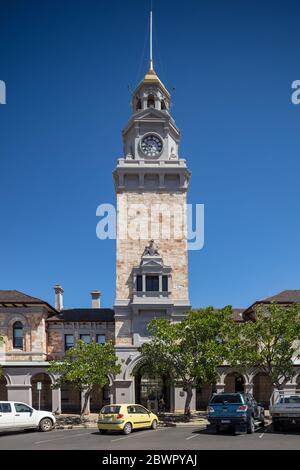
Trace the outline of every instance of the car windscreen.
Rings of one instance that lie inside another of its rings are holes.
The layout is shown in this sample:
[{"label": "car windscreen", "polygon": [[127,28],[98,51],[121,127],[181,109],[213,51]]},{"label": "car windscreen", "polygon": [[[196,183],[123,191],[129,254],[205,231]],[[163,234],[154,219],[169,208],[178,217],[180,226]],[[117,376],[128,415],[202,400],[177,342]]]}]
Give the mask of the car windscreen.
[{"label": "car windscreen", "polygon": [[102,414],[119,414],[121,406],[108,405],[102,408],[100,412]]},{"label": "car windscreen", "polygon": [[290,396],[288,397],[284,397],[284,403],[287,404],[292,404],[297,403],[295,404],[300,404],[300,396]]},{"label": "car windscreen", "polygon": [[242,399],[240,394],[217,394],[211,399],[211,403],[218,404],[228,403],[231,404],[238,404],[242,403]]}]

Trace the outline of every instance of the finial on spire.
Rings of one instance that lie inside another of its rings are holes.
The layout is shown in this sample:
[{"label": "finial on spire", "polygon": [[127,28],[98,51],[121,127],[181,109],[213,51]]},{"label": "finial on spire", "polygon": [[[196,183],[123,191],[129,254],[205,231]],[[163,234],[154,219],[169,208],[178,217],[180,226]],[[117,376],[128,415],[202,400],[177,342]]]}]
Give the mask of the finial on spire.
[{"label": "finial on spire", "polygon": [[153,56],[152,51],[153,53],[152,36],[152,9],[151,7],[150,16],[150,70],[153,70]]}]

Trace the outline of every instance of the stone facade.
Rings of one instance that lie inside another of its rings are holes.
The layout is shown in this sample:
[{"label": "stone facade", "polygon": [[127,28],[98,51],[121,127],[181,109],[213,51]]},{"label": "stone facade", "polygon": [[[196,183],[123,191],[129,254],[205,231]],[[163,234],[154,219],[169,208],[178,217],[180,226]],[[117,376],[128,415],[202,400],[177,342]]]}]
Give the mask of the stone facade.
[{"label": "stone facade", "polygon": [[[62,390],[51,388],[56,378],[48,371],[50,359],[61,359],[65,355],[66,347],[66,337],[73,338],[74,343],[83,336],[91,340],[98,341],[114,341],[115,333],[113,311],[109,309],[94,308],[86,309],[65,309],[60,312],[45,302],[17,291],[0,291],[0,336],[4,339],[0,346],[0,362],[4,374],[0,381],[0,400],[19,400],[37,408],[39,401],[39,394],[37,388],[37,382],[42,382],[41,401],[41,406],[52,411],[80,411],[81,405],[81,397],[78,391],[67,385]],[[112,400],[112,378],[109,378],[111,386],[102,391],[94,390],[91,398],[93,410],[99,404]],[[62,306],[62,298],[59,305]]]},{"label": "stone facade", "polygon": [[[5,338],[4,344],[0,345],[0,352],[1,356],[10,361],[28,361],[45,360],[47,356],[46,322],[48,315],[48,311],[45,307],[39,306],[32,306],[29,311],[27,307],[12,307],[0,308],[0,336]],[[23,326],[23,347],[22,351],[13,347],[13,325],[18,322]]]},{"label": "stone facade", "polygon": [[[129,211],[135,204],[138,210],[143,211],[139,207],[141,204],[146,210],[141,215],[138,220],[137,235],[139,227],[141,227],[140,235],[137,239],[129,238],[117,240],[116,265],[116,299],[128,301],[132,300],[133,294],[133,285],[132,274],[133,268],[139,264],[144,250],[145,246],[151,238],[155,238],[158,244],[160,253],[165,264],[172,267],[172,276],[170,289],[171,293],[170,297],[175,301],[182,301],[189,305],[188,284],[188,262],[186,228],[186,217],[183,217],[179,222],[176,218],[176,208],[181,208],[181,215],[185,212],[184,208],[186,204],[186,192],[166,192],[158,193],[150,191],[148,192],[123,192],[117,194],[117,207],[119,215],[122,210]],[[161,217],[157,217],[158,220],[152,220],[151,213],[152,208],[156,209],[157,205],[162,207],[162,215],[170,214],[166,221]],[[134,220],[136,220],[136,212],[132,211],[127,217],[123,217],[129,227],[134,225]],[[168,238],[163,238],[163,232],[167,232]],[[153,235],[156,230],[156,238]]]},{"label": "stone facade", "polygon": [[[116,297],[114,306],[115,318],[115,337],[116,351],[122,363],[122,371],[115,380],[116,401],[143,401],[146,391],[152,382],[139,374],[140,359],[138,347],[149,338],[148,325],[153,318],[162,317],[179,322],[190,308],[188,285],[187,218],[186,204],[190,175],[185,160],[179,157],[180,132],[170,113],[170,94],[157,76],[151,66],[148,72],[132,95],[132,114],[127,125],[123,131],[124,157],[119,159],[114,174],[117,204],[116,279]],[[175,386],[166,392],[166,387],[160,382],[160,393],[167,394],[168,409],[177,409],[183,406],[181,393]]]}]

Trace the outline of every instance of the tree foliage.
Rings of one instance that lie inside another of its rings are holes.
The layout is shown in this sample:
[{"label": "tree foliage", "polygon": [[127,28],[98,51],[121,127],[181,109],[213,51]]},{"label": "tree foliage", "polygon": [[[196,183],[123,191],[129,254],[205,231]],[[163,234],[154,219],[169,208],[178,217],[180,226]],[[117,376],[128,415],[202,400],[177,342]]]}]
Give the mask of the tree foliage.
[{"label": "tree foliage", "polygon": [[231,316],[232,310],[230,306],[218,310],[211,307],[190,312],[182,322],[172,322],[163,318],[152,320],[147,327],[151,335],[149,342],[144,343],[139,349],[143,362],[149,373],[162,375],[166,375],[172,383],[180,382],[186,392],[185,413],[188,416],[192,395],[192,389],[197,385],[198,381],[213,383],[217,380],[217,369],[227,357],[227,336],[230,329],[229,325],[234,325]]},{"label": "tree foliage", "polygon": [[104,344],[98,344],[95,342],[86,343],[81,340],[77,342],[75,347],[68,350],[62,361],[51,361],[49,370],[57,376],[54,386],[56,388],[60,387],[64,382],[70,382],[78,389],[84,393],[84,404],[81,411],[81,415],[85,415],[87,407],[88,401],[91,394],[93,387],[97,385],[102,388],[109,382],[108,375],[114,375],[119,373],[121,369],[112,341]]},{"label": "tree foliage", "polygon": [[261,304],[256,307],[252,320],[235,326],[236,334],[231,335],[229,351],[230,352],[228,361],[232,366],[244,371],[256,369],[267,374],[269,376],[274,387],[281,388],[293,377],[294,372],[293,365],[294,361],[300,357],[299,343],[300,329],[300,304],[294,304],[290,306],[272,303],[267,305]]}]

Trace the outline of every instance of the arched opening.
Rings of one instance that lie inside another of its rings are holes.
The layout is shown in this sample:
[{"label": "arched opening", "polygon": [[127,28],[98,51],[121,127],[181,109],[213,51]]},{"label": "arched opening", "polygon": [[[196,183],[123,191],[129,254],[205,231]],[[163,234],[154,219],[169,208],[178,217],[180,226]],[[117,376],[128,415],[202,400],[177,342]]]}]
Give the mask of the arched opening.
[{"label": "arched opening", "polygon": [[40,373],[33,376],[31,380],[32,390],[32,404],[33,408],[47,411],[52,411],[52,396],[51,379],[48,374],[44,373]]},{"label": "arched opening", "polygon": [[205,410],[212,395],[212,394],[216,392],[216,386],[211,384],[199,381],[196,388],[196,410]]},{"label": "arched opening", "polygon": [[136,110],[138,110],[142,109],[142,105],[141,100],[140,98],[137,98],[136,105]]},{"label": "arched opening", "polygon": [[15,349],[19,349],[23,350],[23,326],[21,322],[19,321],[18,321],[13,324],[13,348]]},{"label": "arched opening", "polygon": [[148,98],[147,103],[147,107],[149,108],[153,107],[151,108],[155,108],[155,99],[153,95],[149,95]]},{"label": "arched opening", "polygon": [[149,374],[147,371],[146,366],[141,366],[135,374],[135,400],[137,404],[140,404],[151,410],[155,412],[160,411],[170,411],[170,387],[167,383],[167,378],[163,376]]},{"label": "arched opening", "polygon": [[166,105],[165,100],[161,100],[161,110],[166,110],[167,109]]},{"label": "arched opening", "polygon": [[80,413],[81,409],[81,393],[79,389],[74,386],[71,382],[64,382],[61,387],[61,407],[62,413]]},{"label": "arched opening", "polygon": [[267,374],[263,373],[259,373],[257,374],[256,374],[253,380],[253,395],[256,401],[261,403],[263,404],[265,408],[269,408],[271,393],[272,395],[273,388],[270,377]]},{"label": "arched opening", "polygon": [[228,393],[231,393],[244,392],[244,388],[245,382],[243,376],[240,374],[234,372],[229,374],[228,374],[225,379],[225,384],[224,391]]},{"label": "arched opening", "polygon": [[8,399],[7,386],[7,381],[5,377],[3,375],[0,379],[0,400],[5,401],[9,400]]},{"label": "arched opening", "polygon": [[110,404],[110,389],[109,384],[107,384],[102,388],[96,384],[93,388],[90,397],[90,411],[93,413],[98,413],[104,405],[106,405]]}]

